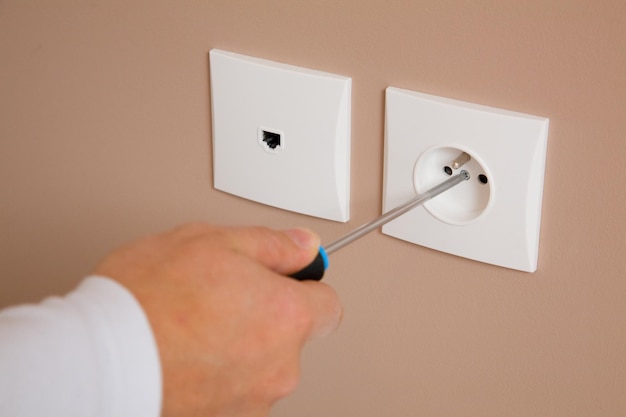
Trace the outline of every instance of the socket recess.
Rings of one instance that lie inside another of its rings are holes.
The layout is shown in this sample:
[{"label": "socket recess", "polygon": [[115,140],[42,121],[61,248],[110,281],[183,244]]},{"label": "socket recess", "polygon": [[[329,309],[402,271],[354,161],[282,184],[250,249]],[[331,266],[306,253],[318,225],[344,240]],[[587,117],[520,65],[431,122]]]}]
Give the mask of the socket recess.
[{"label": "socket recess", "polygon": [[[544,172],[549,119],[390,87],[386,91],[385,154],[385,169],[383,211],[388,211],[463,169],[469,171],[470,179],[383,226],[383,233],[420,245],[475,260],[527,272],[534,272],[537,268]],[[457,159],[464,164],[455,167],[453,163]]]},{"label": "socket recess", "polygon": [[[470,180],[461,187],[457,187],[428,202],[424,206],[431,215],[446,223],[453,225],[464,225],[476,220],[488,210],[491,200],[493,183],[489,182],[489,171],[476,155],[472,155],[472,150],[441,146],[428,149],[418,158],[413,175],[414,190],[419,194],[424,192],[443,181],[461,168],[467,171],[470,175]],[[458,168],[453,168],[452,160],[464,154],[471,158]]]},{"label": "socket recess", "polygon": [[214,187],[232,194],[279,208],[327,219],[343,222],[349,221],[350,177],[350,151],[351,79],[347,77],[247,56],[213,48],[210,52],[213,144]]}]

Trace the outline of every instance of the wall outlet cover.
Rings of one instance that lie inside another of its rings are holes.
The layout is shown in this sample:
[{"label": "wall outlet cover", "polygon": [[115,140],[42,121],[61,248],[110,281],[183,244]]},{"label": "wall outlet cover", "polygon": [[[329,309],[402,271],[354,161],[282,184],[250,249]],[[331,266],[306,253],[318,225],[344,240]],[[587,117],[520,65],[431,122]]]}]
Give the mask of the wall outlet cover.
[{"label": "wall outlet cover", "polygon": [[[383,210],[388,211],[433,186],[443,181],[452,173],[465,168],[470,174],[470,179],[384,226],[383,233],[427,247],[483,262],[533,273],[537,267],[544,173],[549,119],[390,87],[386,91],[385,154],[384,195]],[[452,162],[464,152],[472,158],[460,168],[451,170]]]},{"label": "wall outlet cover", "polygon": [[214,185],[218,189],[241,197],[291,211],[342,222],[349,221],[350,183],[350,150],[351,78],[214,49],[210,53],[213,144]]}]

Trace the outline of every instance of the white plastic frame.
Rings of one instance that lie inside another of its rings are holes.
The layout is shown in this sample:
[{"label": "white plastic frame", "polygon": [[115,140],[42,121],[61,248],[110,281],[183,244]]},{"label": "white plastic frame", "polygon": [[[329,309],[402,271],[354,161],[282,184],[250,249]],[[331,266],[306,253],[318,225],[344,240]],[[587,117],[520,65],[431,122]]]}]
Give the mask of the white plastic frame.
[{"label": "white plastic frame", "polygon": [[[214,49],[210,53],[213,139],[214,188],[239,196],[280,208],[327,219],[343,222],[349,221],[350,183],[350,138],[351,78]],[[260,129],[281,133],[281,146],[270,150],[262,144]]]},{"label": "white plastic frame", "polygon": [[[452,224],[436,218],[425,207],[420,207],[385,225],[382,233],[427,247],[487,263],[533,273],[537,269],[544,173],[549,119],[543,118],[390,87],[386,91],[385,166],[383,208],[387,211],[409,199],[416,194],[413,176],[418,159],[428,150],[438,147],[449,147],[467,151],[476,156],[490,174],[490,199],[487,209],[473,221],[462,224]],[[455,188],[426,203],[435,205],[437,199],[447,199],[455,204],[463,204],[463,190]],[[467,187],[471,184],[462,184],[457,187]]]}]

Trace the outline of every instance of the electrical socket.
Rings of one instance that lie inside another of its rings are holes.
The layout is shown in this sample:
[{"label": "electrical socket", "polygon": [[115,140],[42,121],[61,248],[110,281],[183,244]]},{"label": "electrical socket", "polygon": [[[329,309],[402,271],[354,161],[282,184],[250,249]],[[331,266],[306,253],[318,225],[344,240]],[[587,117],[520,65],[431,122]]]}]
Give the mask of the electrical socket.
[{"label": "electrical socket", "polygon": [[483,262],[533,273],[537,267],[545,159],[549,119],[390,87],[386,91],[385,154],[385,168],[383,210],[387,211],[444,180],[455,171],[451,162],[466,153],[471,158],[461,166],[470,173],[470,179],[383,226],[383,233],[427,247]]}]

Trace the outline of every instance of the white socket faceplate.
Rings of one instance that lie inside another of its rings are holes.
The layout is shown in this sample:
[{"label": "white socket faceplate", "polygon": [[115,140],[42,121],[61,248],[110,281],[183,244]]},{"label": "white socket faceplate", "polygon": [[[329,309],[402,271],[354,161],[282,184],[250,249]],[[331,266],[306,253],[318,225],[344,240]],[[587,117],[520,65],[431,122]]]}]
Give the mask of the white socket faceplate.
[{"label": "white socket faceplate", "polygon": [[213,49],[210,53],[213,141],[214,188],[239,196],[280,208],[327,219],[344,222],[349,221],[350,181],[350,152],[351,78]]},{"label": "white socket faceplate", "polygon": [[384,226],[383,233],[423,246],[479,261],[533,273],[537,267],[545,159],[549,119],[389,87],[386,91],[385,168],[383,211],[388,211],[447,178],[444,168],[464,151],[472,157],[462,168],[470,172],[470,179]]}]

